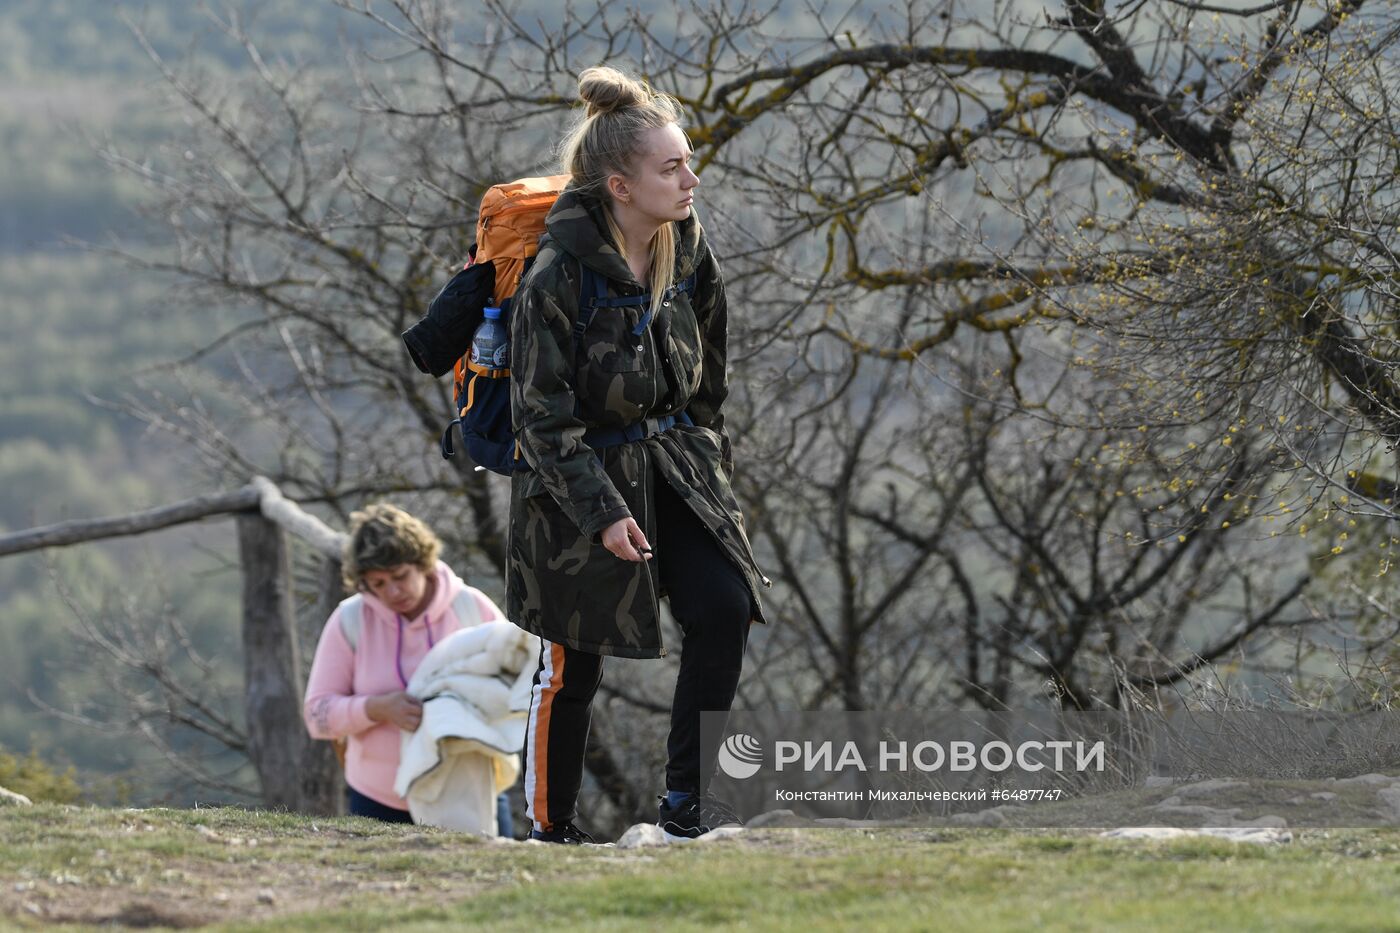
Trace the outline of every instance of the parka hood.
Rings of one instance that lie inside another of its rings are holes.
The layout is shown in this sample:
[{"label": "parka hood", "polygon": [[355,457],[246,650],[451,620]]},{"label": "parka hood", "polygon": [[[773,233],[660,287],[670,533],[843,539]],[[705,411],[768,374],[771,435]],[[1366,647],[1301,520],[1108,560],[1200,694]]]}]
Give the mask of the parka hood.
[{"label": "parka hood", "polygon": [[[571,181],[556,201],[546,218],[546,230],[553,241],[584,264],[610,280],[622,282],[635,281],[630,268],[608,234],[606,221],[602,212],[606,209],[601,201],[582,192]],[[702,255],[703,234],[693,206],[689,217],[677,223],[677,280],[688,277],[696,268]]]}]

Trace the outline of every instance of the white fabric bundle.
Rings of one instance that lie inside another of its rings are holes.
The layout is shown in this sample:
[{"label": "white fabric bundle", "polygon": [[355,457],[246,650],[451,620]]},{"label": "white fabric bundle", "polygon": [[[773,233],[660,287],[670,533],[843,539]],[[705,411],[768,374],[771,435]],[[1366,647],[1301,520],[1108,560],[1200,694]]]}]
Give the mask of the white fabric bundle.
[{"label": "white fabric bundle", "polygon": [[491,835],[496,833],[496,796],[515,782],[519,773],[518,755],[523,746],[531,686],[540,640],[507,621],[496,621],[457,631],[440,642],[427,654],[408,684],[407,692],[424,701],[423,719],[417,732],[404,732],[394,791],[407,800],[414,822]]}]

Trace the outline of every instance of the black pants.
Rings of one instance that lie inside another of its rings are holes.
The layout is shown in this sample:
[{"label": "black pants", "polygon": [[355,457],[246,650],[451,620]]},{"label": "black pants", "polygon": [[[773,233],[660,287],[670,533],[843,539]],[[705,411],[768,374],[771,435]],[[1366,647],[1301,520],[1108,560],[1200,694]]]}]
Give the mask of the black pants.
[{"label": "black pants", "polygon": [[[700,712],[729,712],[737,689],[752,611],[746,579],[724,554],[717,541],[659,474],[654,479],[657,534],[652,543],[661,581],[667,591],[671,610],[683,633],[679,673],[674,693],[667,749],[666,789],[694,793],[701,789]],[[602,679],[603,657],[544,640],[535,678],[525,748],[525,793],[529,817],[542,828],[576,818],[593,698]]]}]

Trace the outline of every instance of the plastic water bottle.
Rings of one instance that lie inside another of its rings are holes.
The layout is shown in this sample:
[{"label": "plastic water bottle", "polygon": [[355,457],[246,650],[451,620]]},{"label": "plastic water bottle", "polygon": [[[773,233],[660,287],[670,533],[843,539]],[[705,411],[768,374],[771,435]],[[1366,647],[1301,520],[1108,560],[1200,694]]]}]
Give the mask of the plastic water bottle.
[{"label": "plastic water bottle", "polygon": [[509,347],[508,334],[501,318],[501,309],[497,307],[486,307],[484,311],[485,319],[475,332],[472,340],[469,360],[472,364],[488,369],[503,370],[509,367]]}]

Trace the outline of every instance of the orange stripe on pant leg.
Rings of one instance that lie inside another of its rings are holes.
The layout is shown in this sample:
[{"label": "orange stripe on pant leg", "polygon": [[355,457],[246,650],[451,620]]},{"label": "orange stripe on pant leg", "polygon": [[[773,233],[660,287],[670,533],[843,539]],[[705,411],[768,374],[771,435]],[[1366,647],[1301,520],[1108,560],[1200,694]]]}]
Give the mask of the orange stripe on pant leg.
[{"label": "orange stripe on pant leg", "polygon": [[547,828],[551,825],[548,807],[548,734],[554,697],[563,686],[564,666],[564,649],[562,645],[550,643],[551,675],[548,686],[541,685],[540,705],[537,712],[535,732],[533,736],[534,750],[535,792],[533,802],[534,820]]}]

